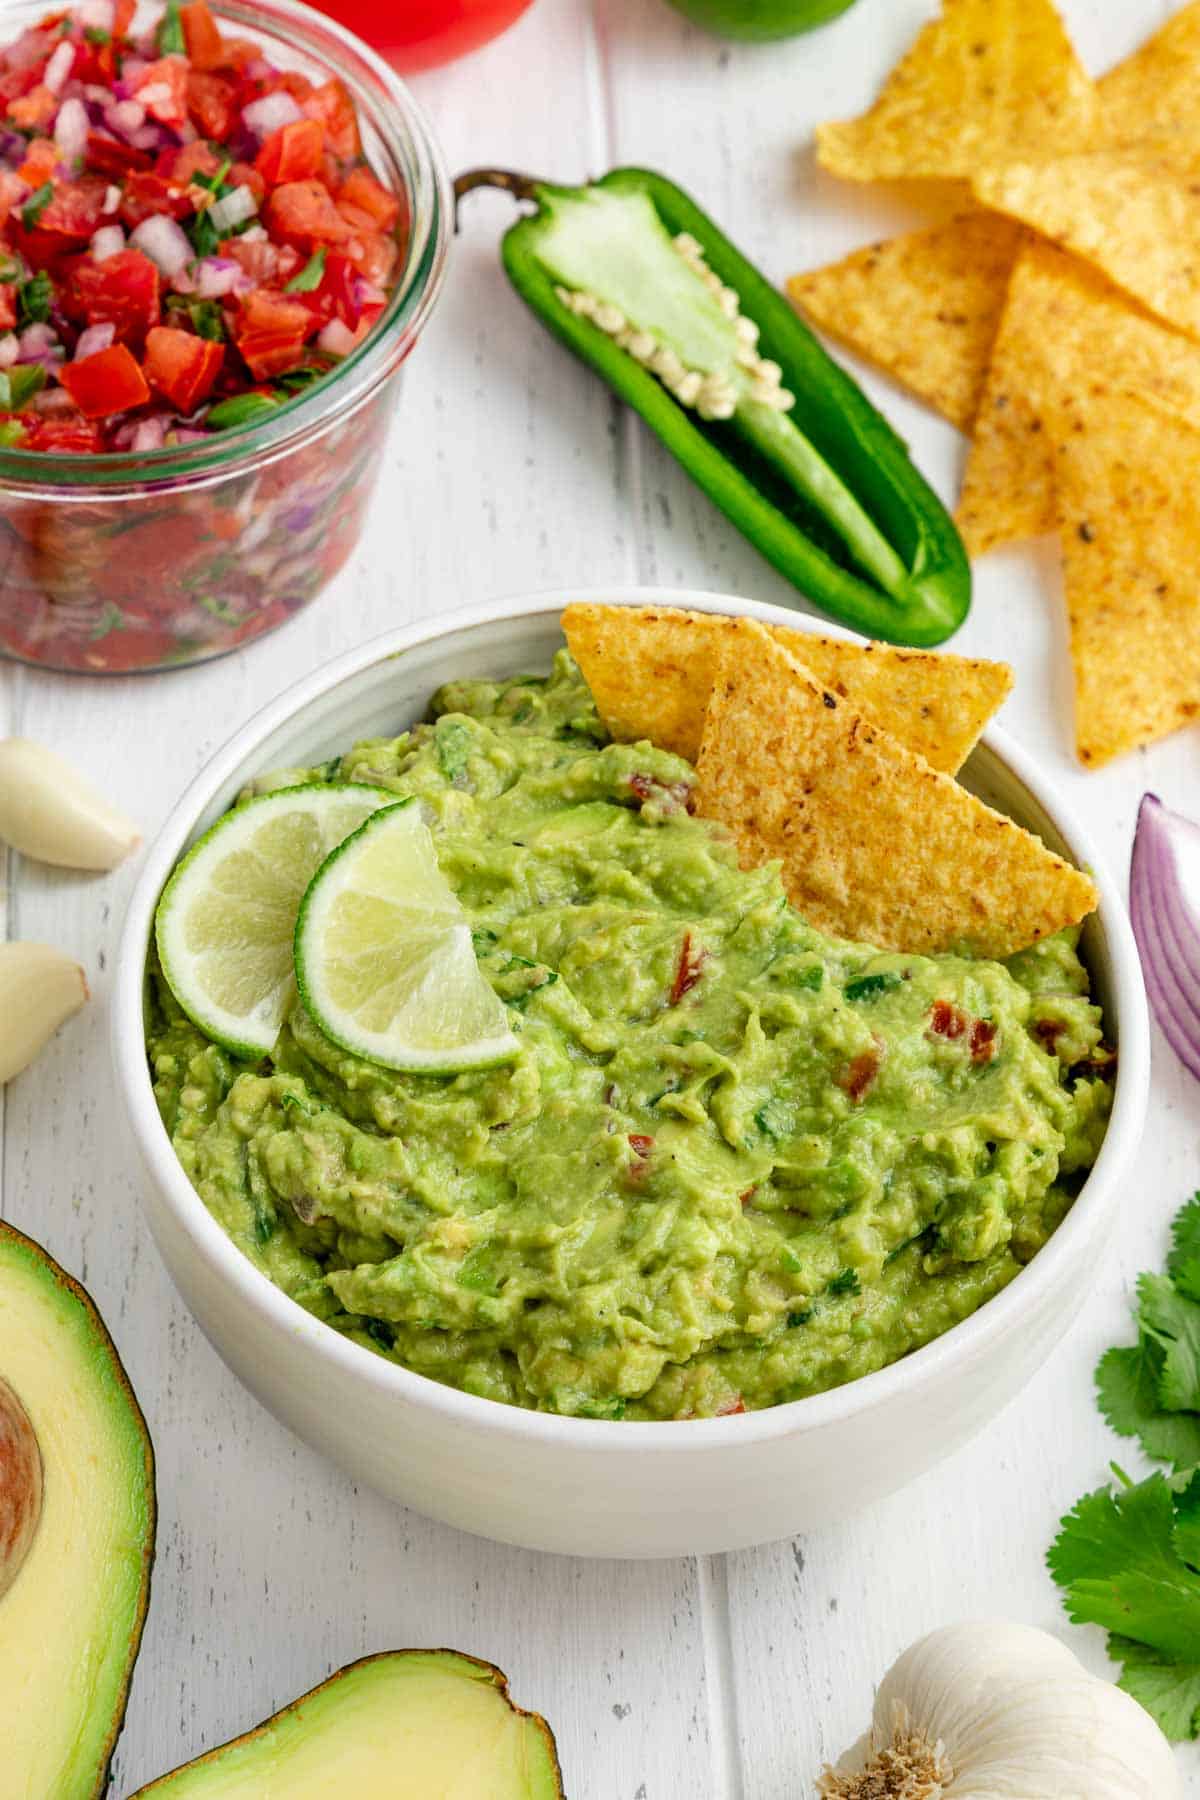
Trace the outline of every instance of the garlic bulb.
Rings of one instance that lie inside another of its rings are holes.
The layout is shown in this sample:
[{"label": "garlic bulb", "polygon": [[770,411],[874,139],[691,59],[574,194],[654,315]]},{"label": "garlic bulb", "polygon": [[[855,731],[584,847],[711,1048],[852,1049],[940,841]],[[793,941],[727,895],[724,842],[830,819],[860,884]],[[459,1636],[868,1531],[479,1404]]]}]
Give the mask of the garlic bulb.
[{"label": "garlic bulb", "polygon": [[111,870],[142,841],[135,827],[101,798],[74,768],[52,751],[25,738],[0,740],[0,837],[23,855],[43,862],[85,870]]},{"label": "garlic bulb", "polygon": [[834,1769],[826,1769],[816,1787],[825,1800],[1183,1800],[1181,1777],[1166,1740],[1147,1712],[1115,1685],[1089,1675],[1065,1646],[1038,1629],[1002,1621],[960,1623],[934,1632],[906,1650],[885,1676],[876,1696],[871,1729]]},{"label": "garlic bulb", "polygon": [[61,1024],[81,1007],[90,996],[83,969],[54,947],[36,942],[11,941],[0,944],[0,1086],[31,1063]]}]

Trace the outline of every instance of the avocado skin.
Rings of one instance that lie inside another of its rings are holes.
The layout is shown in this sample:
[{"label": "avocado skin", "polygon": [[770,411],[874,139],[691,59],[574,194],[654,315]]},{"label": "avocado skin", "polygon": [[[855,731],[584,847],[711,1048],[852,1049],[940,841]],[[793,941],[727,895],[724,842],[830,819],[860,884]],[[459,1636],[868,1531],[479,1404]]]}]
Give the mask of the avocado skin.
[{"label": "avocado skin", "polygon": [[[503,1800],[566,1800],[554,1736],[546,1720],[535,1713],[516,1707],[509,1696],[507,1676],[494,1665],[465,1653],[444,1649],[408,1649],[377,1653],[351,1662],[243,1734],[152,1781],[129,1796],[129,1800],[171,1800],[177,1793],[181,1800],[192,1800],[206,1791],[206,1772],[217,1778],[230,1753],[249,1750],[304,1708],[312,1719],[312,1702],[337,1696],[337,1690],[374,1669],[412,1659],[426,1665],[444,1665],[445,1672],[490,1685],[516,1719],[528,1722],[535,1736],[538,1767],[534,1768],[529,1783],[504,1794]],[[479,1795],[478,1800],[502,1800],[499,1789],[493,1794]],[[323,1715],[319,1710],[313,1733],[320,1733]],[[391,1800],[410,1800],[390,1787]],[[422,1800],[414,1790],[411,1800]],[[336,1743],[330,1754],[337,1759]]]},{"label": "avocado skin", "polygon": [[[117,1401],[140,1444],[141,1457],[138,1472],[146,1511],[140,1585],[134,1615],[127,1634],[125,1659],[114,1697],[109,1728],[97,1748],[93,1769],[79,1771],[70,1788],[45,1796],[45,1800],[101,1800],[109,1788],[112,1759],[124,1721],[131,1681],[145,1626],[156,1546],[157,1501],[154,1453],[145,1418],[111,1336],[93,1300],[82,1285],[68,1274],[39,1243],[0,1219],[0,1308],[3,1304],[5,1273],[18,1265],[45,1284],[48,1306],[78,1313],[97,1355],[108,1367]],[[0,1600],[0,1632],[4,1622],[4,1600],[20,1590],[21,1574]],[[47,1696],[47,1710],[52,1712],[54,1696]],[[48,1528],[43,1518],[38,1532]]]}]

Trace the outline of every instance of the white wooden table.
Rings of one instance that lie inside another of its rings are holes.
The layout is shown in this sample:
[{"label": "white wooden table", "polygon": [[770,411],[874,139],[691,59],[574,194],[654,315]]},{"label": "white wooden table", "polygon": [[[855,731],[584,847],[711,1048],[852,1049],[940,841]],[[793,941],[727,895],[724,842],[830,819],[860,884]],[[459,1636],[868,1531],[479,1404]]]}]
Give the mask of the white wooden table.
[{"label": "white wooden table", "polygon": [[[69,947],[88,966],[96,1001],[4,1095],[3,1215],[33,1233],[89,1285],[113,1332],[147,1414],[157,1453],[161,1528],[150,1615],[117,1764],[117,1795],[252,1724],[350,1658],[392,1646],[448,1644],[493,1660],[510,1672],[517,1701],[545,1711],[557,1733],[570,1800],[792,1800],[865,1723],[875,1679],[916,1633],[967,1614],[1002,1613],[1059,1631],[1101,1670],[1101,1634],[1067,1627],[1041,1559],[1061,1513],[1134,1448],[1110,1435],[1091,1404],[1091,1370],[1102,1347],[1126,1337],[1133,1275],[1162,1259],[1165,1221],[1200,1181],[1200,1095],[1157,1037],[1151,1122],[1114,1248],[1081,1320],[1029,1390],[975,1443],[883,1506],[805,1539],[728,1557],[636,1566],[543,1558],[460,1535],[362,1492],[263,1413],[211,1352],[167,1282],[138,1210],[139,1173],[111,1080],[106,1034],[111,964],[133,871],[88,881],[11,860],[8,868],[7,931]],[[152,833],[188,779],[258,706],[309,669],[381,630],[503,592],[612,580],[702,586],[788,602],[794,597],[583,369],[549,342],[502,280],[495,248],[510,205],[488,194],[471,204],[441,307],[413,361],[366,541],[333,590],[295,624],[229,661],[160,678],[83,681],[0,668],[0,731],[32,734],[75,758]],[[657,0],[539,0],[520,25],[486,52],[417,84],[454,170],[486,160],[567,179],[638,161],[679,178],[774,278],[824,260],[902,222],[895,203],[825,178],[811,160],[812,123],[858,112],[931,5],[924,0],[865,0],[819,35],[756,50],[700,36]],[[1055,556],[1044,546],[992,557],[978,567],[975,608],[954,647],[1013,660],[1020,676],[1004,722],[1040,756],[1121,874],[1127,865],[1135,808],[1145,787],[1195,812],[1200,738],[1189,732],[1100,774],[1082,774],[1071,756],[1069,674]],[[1064,8],[1088,65],[1098,72],[1173,10],[1166,0],[1067,0]],[[952,498],[964,444],[952,430],[880,379],[863,376],[943,493]],[[1181,1752],[1190,1794],[1200,1797],[1200,1748]]]}]

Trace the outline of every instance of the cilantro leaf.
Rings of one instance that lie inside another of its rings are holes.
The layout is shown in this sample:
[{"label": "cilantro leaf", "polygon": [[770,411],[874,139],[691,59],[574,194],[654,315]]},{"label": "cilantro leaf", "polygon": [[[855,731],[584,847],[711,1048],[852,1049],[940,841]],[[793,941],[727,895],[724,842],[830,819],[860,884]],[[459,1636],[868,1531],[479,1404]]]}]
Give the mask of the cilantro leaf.
[{"label": "cilantro leaf", "polygon": [[313,291],[320,287],[325,272],[326,256],[326,247],[322,244],[308,261],[292,278],[285,286],[284,293]]},{"label": "cilantro leaf", "polygon": [[1114,1635],[1109,1638],[1109,1654],[1124,1666],[1119,1685],[1147,1710],[1170,1740],[1183,1741],[1200,1736],[1200,1660],[1176,1661],[1133,1640]]},{"label": "cilantro leaf", "polygon": [[[1200,1575],[1200,1468],[1190,1474],[1186,1485],[1177,1495],[1175,1503],[1176,1522],[1173,1533],[1174,1546],[1181,1559]],[[1196,1655],[1200,1658],[1200,1645]]]},{"label": "cilantro leaf", "polygon": [[166,8],[156,34],[156,47],[161,55],[178,54],[186,52],[186,44],[180,12],[180,0],[167,0]]},{"label": "cilantro leaf", "polygon": [[1167,1271],[1175,1286],[1191,1299],[1200,1302],[1200,1192],[1184,1206],[1172,1224],[1172,1249],[1167,1262]]},{"label": "cilantro leaf", "polygon": [[28,232],[33,230],[53,197],[54,189],[52,182],[46,181],[27,198],[21,208],[21,216],[24,227]]},{"label": "cilantro leaf", "polygon": [[1072,1621],[1099,1625],[1183,1663],[1194,1661],[1200,1641],[1200,1575],[1181,1560],[1174,1541],[1176,1518],[1172,1487],[1159,1472],[1140,1483],[1115,1492],[1105,1488],[1084,1497],[1066,1518],[1048,1555],[1049,1571],[1064,1592],[1064,1604]]},{"label": "cilantro leaf", "polygon": [[1099,1408],[1113,1430],[1124,1437],[1138,1437],[1148,1457],[1183,1469],[1200,1463],[1200,1416],[1162,1410],[1157,1385],[1165,1356],[1157,1344],[1143,1337],[1137,1345],[1110,1349],[1098,1364],[1095,1376]]},{"label": "cilantro leaf", "polygon": [[1142,1332],[1161,1348],[1165,1356],[1158,1384],[1161,1406],[1170,1411],[1200,1412],[1200,1305],[1179,1292],[1168,1277],[1147,1273],[1139,1277],[1137,1287]]},{"label": "cilantro leaf", "polygon": [[49,321],[54,295],[53,283],[46,270],[40,272],[21,283],[18,290],[18,323],[22,327],[32,323],[43,323]]}]

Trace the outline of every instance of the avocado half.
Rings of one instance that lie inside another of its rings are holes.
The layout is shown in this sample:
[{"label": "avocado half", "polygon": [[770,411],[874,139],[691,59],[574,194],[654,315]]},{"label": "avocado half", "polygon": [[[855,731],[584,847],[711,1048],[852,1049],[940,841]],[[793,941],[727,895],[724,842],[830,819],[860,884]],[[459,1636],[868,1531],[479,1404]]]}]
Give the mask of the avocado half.
[{"label": "avocado half", "polygon": [[240,1800],[250,1795],[286,1794],[289,1800],[324,1800],[335,1791],[362,1800],[541,1800],[564,1800],[555,1743],[545,1719],[513,1707],[505,1676],[492,1665],[449,1650],[405,1650],[376,1655],[352,1663],[254,1729],[138,1790],[131,1800]]},{"label": "avocado half", "polygon": [[0,1695],[3,1699],[0,1785],[6,1800],[93,1800],[104,1792],[143,1630],[155,1541],[156,1509],[153,1454],[145,1422],[111,1339],[89,1296],[32,1240],[0,1221]]}]

